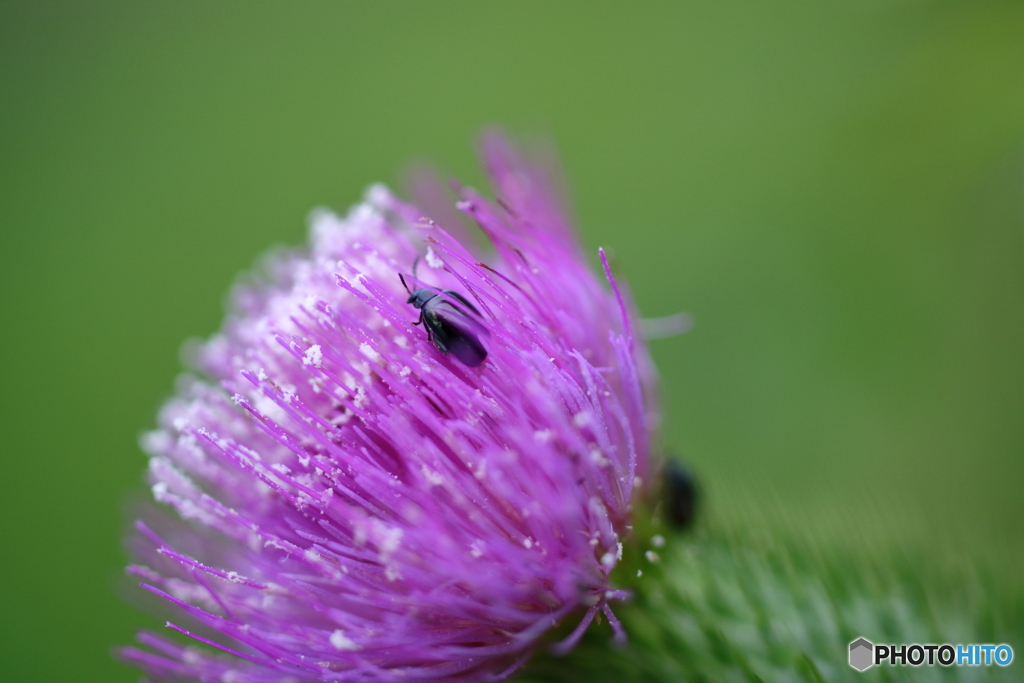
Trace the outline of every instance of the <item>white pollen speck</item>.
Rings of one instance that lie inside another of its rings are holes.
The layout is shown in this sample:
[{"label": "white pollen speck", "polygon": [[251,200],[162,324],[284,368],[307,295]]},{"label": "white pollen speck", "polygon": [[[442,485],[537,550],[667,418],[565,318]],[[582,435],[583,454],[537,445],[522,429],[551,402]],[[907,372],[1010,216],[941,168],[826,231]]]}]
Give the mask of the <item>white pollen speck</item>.
[{"label": "white pollen speck", "polygon": [[638,476],[634,476],[633,484],[634,488],[641,488],[643,484],[642,478]]},{"label": "white pollen speck", "polygon": [[621,560],[623,556],[623,543],[618,541],[617,545],[616,560]]},{"label": "white pollen speck", "polygon": [[343,631],[339,629],[333,632],[330,637],[330,643],[335,649],[343,651],[355,651],[359,649],[359,646],[349,638],[344,635]]},{"label": "white pollen speck", "polygon": [[590,413],[586,412],[580,412],[575,415],[573,419],[575,424],[579,429],[589,424],[591,417]]},{"label": "white pollen speck", "polygon": [[532,539],[528,538],[526,538],[523,542],[524,546],[528,549],[532,549],[533,543]]},{"label": "white pollen speck", "polygon": [[372,361],[376,361],[381,355],[375,350],[368,344],[369,343],[364,342],[360,344],[360,352],[366,357]]},{"label": "white pollen speck", "polygon": [[661,559],[656,552],[648,550],[645,554],[646,559],[652,563],[656,563]]},{"label": "white pollen speck", "polygon": [[610,552],[606,552],[601,559],[601,564],[607,567],[612,567],[615,563],[615,556]]},{"label": "white pollen speck", "polygon": [[432,268],[440,268],[443,266],[443,262],[436,254],[430,246],[428,246],[425,257],[427,264]]},{"label": "white pollen speck", "polygon": [[257,375],[257,380],[261,382],[266,380],[268,376],[267,375],[264,368],[261,367],[258,372]]},{"label": "white pollen speck", "polygon": [[654,547],[659,548],[664,547],[665,543],[665,538],[660,534],[652,537],[651,542]]},{"label": "white pollen speck", "polygon": [[322,351],[320,345],[312,345],[306,352],[303,359],[303,363],[306,365],[310,365],[320,368],[322,365]]},{"label": "white pollen speck", "polygon": [[381,526],[377,542],[378,548],[381,554],[387,556],[399,548],[403,534],[403,530],[398,527],[391,527]]},{"label": "white pollen speck", "polygon": [[369,401],[366,392],[364,388],[360,386],[357,390],[355,396],[353,400],[355,407],[360,409],[364,407]]},{"label": "white pollen speck", "polygon": [[484,554],[480,546],[482,542],[476,541],[470,546],[470,555],[475,559],[480,557]]},{"label": "white pollen speck", "polygon": [[411,369],[407,366],[403,366],[401,370],[399,371],[399,375],[402,377],[406,377],[411,374]]},{"label": "white pollen speck", "polygon": [[444,483],[444,479],[436,472],[430,469],[425,464],[421,466],[421,471],[423,475],[430,484],[436,486]]},{"label": "white pollen speck", "polygon": [[547,443],[551,441],[554,437],[554,432],[551,430],[539,430],[534,433],[535,440],[541,443]]},{"label": "white pollen speck", "polygon": [[235,583],[244,583],[244,578],[236,572],[232,571],[226,572],[226,577],[230,582]]},{"label": "white pollen speck", "polygon": [[640,570],[638,569],[637,573],[637,577],[641,577],[642,575],[642,570]]}]

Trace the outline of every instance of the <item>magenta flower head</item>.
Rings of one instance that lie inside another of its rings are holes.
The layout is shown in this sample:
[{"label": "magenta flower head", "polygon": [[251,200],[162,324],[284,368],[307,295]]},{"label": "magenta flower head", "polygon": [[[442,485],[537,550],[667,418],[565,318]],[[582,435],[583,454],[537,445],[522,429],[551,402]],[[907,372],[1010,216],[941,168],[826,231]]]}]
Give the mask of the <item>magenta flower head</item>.
[{"label": "magenta flower head", "polygon": [[160,413],[160,428],[144,438],[153,493],[165,512],[151,512],[131,542],[138,563],[128,569],[175,614],[167,626],[199,642],[189,645],[149,633],[139,634],[144,648],[126,648],[121,655],[156,679],[255,683],[315,681],[499,680],[511,674],[552,626],[564,621],[575,627],[559,647],[571,648],[600,610],[623,637],[607,601],[625,596],[609,583],[630,526],[631,495],[646,473],[650,436],[656,420],[653,372],[645,346],[633,333],[632,308],[601,253],[605,279],[588,270],[544,165],[528,162],[495,133],[484,138],[484,157],[499,200],[494,203],[466,188],[455,206],[480,227],[494,248],[479,254],[430,183],[420,183],[420,209],[377,185],[343,219],[326,211],[313,214],[309,249],[272,257],[264,282],[238,288],[224,329],[195,352],[199,379],[187,379]]}]

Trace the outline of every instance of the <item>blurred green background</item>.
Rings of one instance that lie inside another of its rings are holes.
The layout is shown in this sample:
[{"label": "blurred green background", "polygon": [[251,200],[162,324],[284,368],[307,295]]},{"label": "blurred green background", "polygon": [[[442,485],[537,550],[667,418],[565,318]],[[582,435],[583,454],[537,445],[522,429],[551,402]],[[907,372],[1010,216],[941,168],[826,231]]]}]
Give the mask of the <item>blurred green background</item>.
[{"label": "blurred green background", "polygon": [[409,160],[428,159],[470,183],[482,184],[473,151],[475,134],[487,123],[554,139],[562,155],[583,240],[589,249],[612,246],[644,315],[691,311],[694,331],[653,345],[666,396],[665,441],[693,462],[719,515],[743,504],[749,525],[771,516],[809,527],[840,518],[859,535],[838,542],[868,542],[885,536],[945,553],[991,558],[999,579],[1019,583],[1024,533],[1024,9],[1020,3],[719,1],[638,4],[464,3],[3,3],[0,13],[0,219],[2,223],[2,477],[0,481],[0,678],[12,681],[132,681],[137,673],[112,661],[109,651],[150,621],[119,597],[128,500],[144,492],[138,436],[172,388],[182,341],[217,329],[227,288],[269,245],[302,243],[307,212],[318,204],[345,210],[373,180],[395,183]]}]

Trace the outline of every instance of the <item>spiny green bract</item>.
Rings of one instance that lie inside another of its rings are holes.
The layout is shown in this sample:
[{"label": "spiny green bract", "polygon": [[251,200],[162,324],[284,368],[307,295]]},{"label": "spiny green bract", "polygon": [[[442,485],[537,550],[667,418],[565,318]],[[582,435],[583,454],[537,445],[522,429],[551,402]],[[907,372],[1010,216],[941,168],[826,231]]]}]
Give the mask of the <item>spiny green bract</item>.
[{"label": "spiny green bract", "polygon": [[[862,673],[848,666],[848,643],[862,636],[875,643],[1009,643],[1019,658],[1024,651],[1024,601],[1017,589],[988,583],[971,569],[943,571],[897,547],[889,551],[824,550],[819,543],[790,534],[768,541],[726,528],[702,529],[695,535],[667,534],[663,548],[651,545],[651,530],[643,530],[620,566],[620,585],[630,584],[636,596],[618,611],[631,640],[622,650],[611,646],[608,626],[592,629],[582,644],[566,659],[538,656],[524,673],[521,682],[572,683],[616,682],[836,683],[1020,681],[1020,662],[1005,667],[875,666]],[[659,560],[653,563],[644,555],[649,549],[657,553]]]}]

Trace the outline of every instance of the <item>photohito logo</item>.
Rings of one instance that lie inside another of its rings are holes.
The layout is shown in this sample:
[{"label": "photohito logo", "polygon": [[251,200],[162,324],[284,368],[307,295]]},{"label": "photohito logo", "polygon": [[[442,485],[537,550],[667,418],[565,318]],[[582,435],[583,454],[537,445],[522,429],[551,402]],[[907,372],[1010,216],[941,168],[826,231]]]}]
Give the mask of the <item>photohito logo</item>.
[{"label": "photohito logo", "polygon": [[881,664],[918,666],[922,665],[961,666],[1008,666],[1013,660],[1013,648],[1005,644],[970,644],[966,645],[936,644],[886,645],[872,643],[862,636],[849,644],[849,665],[859,671],[864,671],[872,666]]}]

